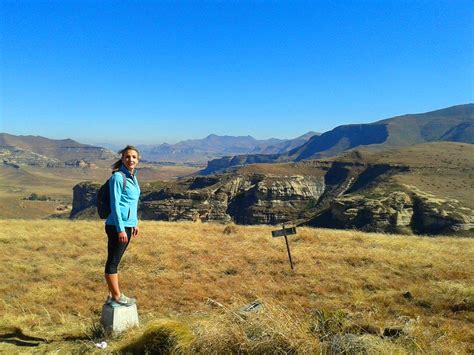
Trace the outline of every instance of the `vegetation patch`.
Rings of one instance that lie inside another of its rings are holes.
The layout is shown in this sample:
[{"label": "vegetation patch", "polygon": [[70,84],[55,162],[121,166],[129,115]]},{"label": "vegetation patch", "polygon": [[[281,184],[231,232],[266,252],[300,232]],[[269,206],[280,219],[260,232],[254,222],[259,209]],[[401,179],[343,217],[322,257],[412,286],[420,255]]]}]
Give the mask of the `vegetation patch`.
[{"label": "vegetation patch", "polygon": [[148,323],[143,333],[119,349],[119,351],[127,353],[154,353],[158,354],[177,353],[181,353],[189,348],[190,344],[194,340],[194,336],[191,330],[184,323],[168,319],[161,319]]}]

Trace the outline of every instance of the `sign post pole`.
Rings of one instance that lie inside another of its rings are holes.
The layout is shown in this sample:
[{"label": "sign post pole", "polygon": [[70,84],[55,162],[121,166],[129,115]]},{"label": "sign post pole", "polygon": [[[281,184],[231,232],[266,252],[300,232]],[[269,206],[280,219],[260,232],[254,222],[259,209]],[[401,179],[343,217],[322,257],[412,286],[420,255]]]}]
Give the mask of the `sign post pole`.
[{"label": "sign post pole", "polygon": [[285,224],[283,224],[282,228],[283,229],[279,230],[272,231],[272,237],[279,237],[284,236],[287,250],[290,264],[292,271],[294,271],[294,265],[292,261],[292,258],[288,240],[288,235],[296,234],[296,229],[295,227],[285,228]]},{"label": "sign post pole", "polygon": [[292,260],[291,253],[288,241],[287,235],[285,230],[285,226],[283,223],[284,236],[286,244],[288,255],[290,263],[291,269],[294,270],[294,266]]}]

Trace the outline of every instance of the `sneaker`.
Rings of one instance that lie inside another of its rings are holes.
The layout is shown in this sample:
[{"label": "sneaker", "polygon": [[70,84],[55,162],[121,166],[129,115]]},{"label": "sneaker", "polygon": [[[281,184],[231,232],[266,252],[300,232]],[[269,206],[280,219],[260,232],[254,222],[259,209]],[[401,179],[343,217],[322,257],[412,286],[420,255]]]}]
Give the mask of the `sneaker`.
[{"label": "sneaker", "polygon": [[119,299],[113,299],[112,297],[111,304],[113,306],[125,306],[127,307],[136,304],[136,299],[132,298],[126,296],[122,293]]}]

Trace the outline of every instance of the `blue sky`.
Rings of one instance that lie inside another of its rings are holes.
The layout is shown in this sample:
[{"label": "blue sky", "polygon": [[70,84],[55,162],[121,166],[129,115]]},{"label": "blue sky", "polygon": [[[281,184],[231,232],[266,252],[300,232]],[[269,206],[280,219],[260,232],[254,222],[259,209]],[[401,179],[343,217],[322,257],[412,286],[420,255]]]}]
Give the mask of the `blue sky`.
[{"label": "blue sky", "polygon": [[292,138],[311,130],[323,132],[342,124],[365,123],[402,114],[424,112],[458,104],[473,102],[474,24],[472,1],[369,1],[94,1],[0,1],[0,49],[1,71],[0,132],[40,135],[55,139],[70,138],[86,143],[111,142],[127,144],[174,142],[185,139],[201,138],[213,133],[221,135],[251,135],[257,138]]}]

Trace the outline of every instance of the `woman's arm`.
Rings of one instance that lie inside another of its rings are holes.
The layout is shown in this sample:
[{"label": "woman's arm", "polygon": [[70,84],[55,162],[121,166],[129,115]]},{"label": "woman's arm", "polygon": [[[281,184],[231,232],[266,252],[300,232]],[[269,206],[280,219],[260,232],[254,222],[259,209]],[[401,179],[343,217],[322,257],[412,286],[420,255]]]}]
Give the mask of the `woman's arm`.
[{"label": "woman's arm", "polygon": [[124,224],[121,216],[120,205],[120,200],[123,190],[123,178],[122,173],[114,173],[109,181],[110,198],[111,208],[111,212],[113,220],[118,232],[124,232],[125,236],[126,236]]}]

